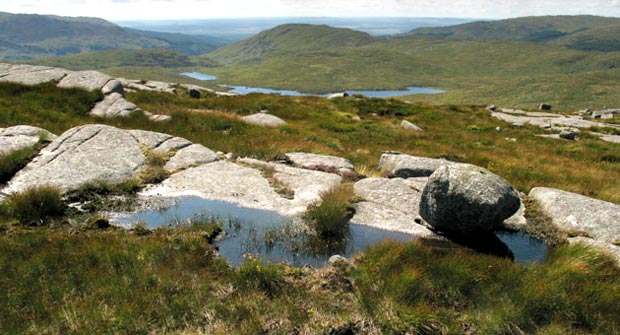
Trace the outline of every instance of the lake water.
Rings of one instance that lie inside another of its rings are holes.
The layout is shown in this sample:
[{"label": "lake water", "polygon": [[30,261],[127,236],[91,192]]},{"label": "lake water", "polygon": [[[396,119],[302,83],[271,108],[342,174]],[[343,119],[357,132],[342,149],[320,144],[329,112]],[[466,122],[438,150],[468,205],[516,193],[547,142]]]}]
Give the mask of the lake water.
[{"label": "lake water", "polygon": [[[232,265],[239,265],[243,260],[243,253],[251,253],[260,256],[265,262],[284,262],[297,266],[309,264],[315,267],[320,267],[326,264],[329,257],[334,254],[340,254],[349,257],[371,246],[389,239],[401,242],[413,241],[415,236],[403,233],[390,231],[359,225],[351,225],[349,236],[345,244],[325,254],[320,254],[304,251],[302,235],[293,233],[301,227],[290,218],[282,216],[275,212],[242,207],[228,202],[204,199],[199,197],[180,197],[175,199],[174,204],[162,210],[146,210],[127,215],[112,216],[112,222],[125,227],[131,227],[137,222],[143,222],[147,228],[172,227],[190,222],[194,218],[217,218],[223,222],[226,233],[224,238],[216,242],[220,254]],[[500,233],[497,237],[493,236],[490,245],[499,243],[500,249],[509,248],[516,262],[524,262],[543,261],[546,254],[546,245],[523,234]]]},{"label": "lake water", "polygon": [[[377,98],[399,96],[413,94],[435,94],[442,93],[445,91],[430,88],[418,87],[408,87],[407,89],[401,90],[356,90],[346,91],[348,94],[353,95],[359,94],[368,97],[373,97]],[[333,93],[323,94],[313,94],[300,92],[292,90],[281,90],[255,87],[241,86],[236,86],[220,84],[217,86],[230,89],[230,92],[243,95],[253,93],[272,94],[276,94],[288,96],[316,96],[327,97]],[[215,80],[217,77],[210,75],[197,72],[186,72],[180,74],[199,80]]]},{"label": "lake water", "polygon": [[191,78],[199,80],[206,81],[216,80],[217,78],[218,77],[206,74],[205,74],[198,72],[183,72],[185,73],[180,73],[180,75],[186,76]]}]

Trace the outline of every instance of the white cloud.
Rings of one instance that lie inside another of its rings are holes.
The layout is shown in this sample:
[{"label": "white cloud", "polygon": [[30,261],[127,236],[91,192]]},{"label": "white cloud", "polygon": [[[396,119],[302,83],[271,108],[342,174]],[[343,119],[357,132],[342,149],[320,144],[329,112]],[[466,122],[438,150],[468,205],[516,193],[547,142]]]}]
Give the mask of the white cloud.
[{"label": "white cloud", "polygon": [[497,18],[532,15],[585,14],[612,16],[620,16],[620,0],[614,0],[472,0],[19,0],[0,0],[0,11],[15,13],[28,13],[51,14],[71,16],[94,16],[112,20],[135,19],[167,19],[190,18],[308,16],[384,16]]}]

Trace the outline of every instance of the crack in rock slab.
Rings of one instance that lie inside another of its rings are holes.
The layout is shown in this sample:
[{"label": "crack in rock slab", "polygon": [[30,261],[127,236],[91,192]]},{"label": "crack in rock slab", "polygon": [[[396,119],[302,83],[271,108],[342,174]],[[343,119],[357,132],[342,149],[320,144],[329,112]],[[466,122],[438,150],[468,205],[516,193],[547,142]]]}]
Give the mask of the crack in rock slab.
[{"label": "crack in rock slab", "polygon": [[112,183],[119,183],[131,178],[136,178],[145,167],[145,156],[140,145],[128,132],[113,127],[101,125],[86,125],[69,130],[52,142],[49,146],[42,150],[38,157],[16,174],[3,191],[8,194],[20,192],[35,186],[48,185],[57,187],[63,191],[77,188],[87,183],[101,181]]}]

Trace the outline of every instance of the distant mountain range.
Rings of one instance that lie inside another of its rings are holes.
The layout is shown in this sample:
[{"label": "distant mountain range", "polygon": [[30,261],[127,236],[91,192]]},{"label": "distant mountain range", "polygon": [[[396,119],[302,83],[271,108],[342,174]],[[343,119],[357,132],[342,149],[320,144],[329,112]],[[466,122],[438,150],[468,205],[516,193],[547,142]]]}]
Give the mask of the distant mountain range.
[{"label": "distant mountain range", "polygon": [[497,41],[502,40],[519,41],[555,44],[578,50],[607,51],[620,51],[620,18],[615,18],[592,16],[546,16],[542,17],[527,17],[496,21],[481,21],[446,27],[426,28],[417,28],[406,35],[427,36],[458,40]]},{"label": "distant mountain range", "polygon": [[93,51],[116,49],[128,50],[149,49],[167,49],[182,52],[189,55],[202,54],[213,50],[226,44],[222,40],[208,36],[190,36],[186,35],[143,31],[127,29],[101,19],[81,17],[77,18],[45,15],[19,14],[0,13],[0,59],[11,60],[20,60],[56,56],[61,56]]}]

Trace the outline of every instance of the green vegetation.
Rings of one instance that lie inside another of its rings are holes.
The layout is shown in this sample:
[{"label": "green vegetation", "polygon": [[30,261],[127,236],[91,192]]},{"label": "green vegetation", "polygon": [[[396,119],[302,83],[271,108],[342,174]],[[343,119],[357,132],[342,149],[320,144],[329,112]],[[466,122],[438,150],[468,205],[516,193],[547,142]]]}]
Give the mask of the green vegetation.
[{"label": "green vegetation", "polygon": [[559,247],[551,251],[544,265],[524,266],[502,259],[477,255],[473,257],[472,252],[441,242],[422,242],[403,245],[389,242],[371,249],[364,255],[354,275],[357,291],[363,305],[375,319],[385,333],[396,334],[405,333],[460,334],[466,333],[497,334],[613,334],[620,332],[618,315],[615,311],[620,305],[611,297],[619,292],[618,269],[612,259],[598,254],[583,246]]},{"label": "green vegetation", "polygon": [[352,333],[375,334],[461,334],[469,332],[515,334],[620,334],[618,315],[620,286],[620,271],[611,259],[582,246],[565,246],[554,249],[543,264],[525,265],[475,253],[445,242],[423,241],[400,244],[389,242],[371,249],[352,266],[330,269],[300,270],[277,264],[265,264],[250,256],[238,269],[229,268],[215,253],[205,236],[210,233],[207,224],[199,228],[159,229],[145,235],[123,230],[64,231],[45,228],[22,228],[0,233],[0,332],[5,333],[91,334],[95,333],[138,334],[159,333],[182,334],[279,334],[300,331],[316,334]]},{"label": "green vegetation", "polygon": [[366,33],[348,29],[338,29],[323,25],[319,26],[306,24],[285,24],[260,33],[249,39],[235,43],[211,53],[209,57],[225,64],[242,64],[259,62],[269,57],[295,55],[305,52],[316,52],[328,49],[344,47],[354,47],[366,45],[378,39],[373,37]]},{"label": "green vegetation", "polygon": [[[313,232],[313,237],[327,244],[334,243],[338,244],[345,240],[349,232],[349,221],[354,213],[354,209],[351,203],[351,198],[353,197],[352,186],[346,184],[337,188],[333,188],[321,195],[321,202],[310,207],[303,217]],[[327,250],[331,249],[328,246]]]},{"label": "green vegetation", "polygon": [[55,188],[47,186],[42,186],[29,189],[21,193],[12,195],[6,200],[7,211],[10,216],[14,218],[22,225],[37,226],[47,225],[52,219],[61,217],[65,213],[66,207],[61,198],[61,194],[59,190]]},{"label": "green vegetation", "polygon": [[171,155],[170,153],[162,153],[154,151],[148,151],[146,154],[146,163],[147,167],[142,173],[140,177],[143,183],[148,184],[154,184],[159,183],[169,177],[169,173],[164,169],[164,166],[169,159]]},{"label": "green vegetation", "polygon": [[[206,146],[216,151],[232,152],[237,155],[268,159],[284,152],[301,151],[335,155],[349,158],[360,171],[375,167],[382,152],[393,150],[426,157],[446,157],[482,166],[507,179],[519,190],[527,193],[533,187],[542,186],[559,188],[616,203],[620,202],[620,181],[616,177],[619,163],[613,157],[620,157],[620,146],[584,136],[580,141],[558,141],[536,137],[544,131],[535,127],[512,129],[509,124],[495,119],[478,106],[433,106],[422,104],[407,104],[393,100],[354,98],[329,100],[313,97],[288,97],[253,94],[248,96],[191,98],[145,92],[129,94],[129,99],[143,109],[155,113],[172,115],[173,119],[166,123],[154,123],[139,115],[122,119],[108,119],[95,121],[126,129],[142,129],[172,134]],[[8,92],[0,102],[6,113],[0,113],[0,127],[24,124],[38,126],[58,134],[78,125],[93,123],[93,119],[86,114],[98,95],[76,90],[61,90],[49,85],[22,87],[11,84],[0,84],[0,92]],[[287,127],[268,129],[243,123],[238,117],[265,109],[287,121]],[[398,126],[403,116],[427,131],[421,133],[405,131]],[[506,137],[516,138],[518,142],[505,141]],[[494,129],[498,126],[504,129],[500,134]],[[214,112],[199,112],[189,110],[210,110]],[[353,116],[359,116],[363,119],[357,122]],[[372,115],[372,110],[378,111],[379,115]]]},{"label": "green vegetation", "polygon": [[[406,35],[439,37],[457,40],[497,41],[502,40],[548,43],[566,46],[573,49],[603,51],[620,51],[617,44],[618,38],[611,33],[620,27],[620,19],[610,17],[584,16],[548,16],[526,17],[495,21],[481,21],[446,27],[426,28],[415,29]],[[596,41],[587,38],[596,38]]]},{"label": "green vegetation", "polygon": [[[339,47],[312,51],[294,50],[282,55],[275,51],[264,56],[259,60],[242,59],[226,67],[204,69],[200,71],[217,75],[220,82],[253,86],[292,89],[305,92],[328,92],[361,89],[397,89],[409,86],[419,86],[439,88],[448,91],[441,94],[408,96],[403,99],[414,101],[426,101],[445,104],[491,104],[535,108],[542,101],[548,102],[558,109],[600,108],[619,104],[615,93],[618,89],[616,78],[620,61],[620,52],[600,53],[572,50],[548,44],[506,41],[465,41],[413,36],[395,39],[379,39],[363,46],[351,47]],[[207,56],[222,62],[218,56],[234,46],[229,45]],[[249,39],[241,42],[248,48],[255,40]],[[287,39],[277,34],[276,38]]]},{"label": "green vegetation", "polygon": [[140,180],[128,180],[124,182],[115,185],[104,182],[96,182],[83,185],[77,189],[68,191],[64,195],[64,200],[69,203],[79,203],[82,211],[89,213],[95,213],[99,211],[109,211],[114,210],[118,211],[127,210],[131,210],[135,202],[135,194],[144,187],[144,183]]},{"label": "green vegetation", "polygon": [[63,68],[73,70],[95,70],[118,67],[138,66],[142,67],[177,68],[196,66],[207,67],[214,65],[213,61],[198,61],[192,60],[189,56],[176,52],[168,50],[150,49],[142,50],[109,50],[86,53],[63,57],[51,58],[47,58],[34,61],[27,61],[28,64],[33,64]]},{"label": "green vegetation", "polygon": [[7,182],[33,158],[37,151],[33,148],[26,148],[20,150],[0,155],[0,185],[4,184]]},{"label": "green vegetation", "polygon": [[86,123],[88,113],[102,97],[101,92],[88,92],[77,89],[59,89],[52,83],[29,87],[10,83],[1,83],[0,88],[0,110],[0,125],[6,126],[46,124],[45,129],[53,133],[59,133],[72,127]]},{"label": "green vegetation", "polygon": [[282,265],[266,264],[257,256],[250,254],[244,254],[244,261],[232,278],[233,285],[238,289],[249,291],[260,291],[270,297],[281,293],[284,285],[285,285],[284,268]]}]

